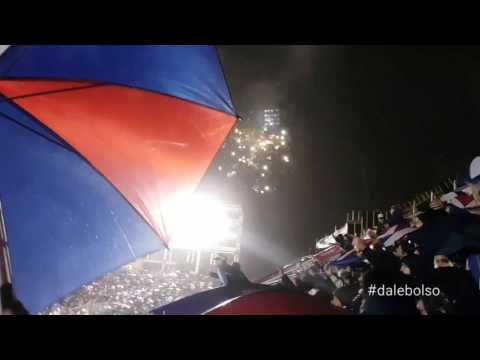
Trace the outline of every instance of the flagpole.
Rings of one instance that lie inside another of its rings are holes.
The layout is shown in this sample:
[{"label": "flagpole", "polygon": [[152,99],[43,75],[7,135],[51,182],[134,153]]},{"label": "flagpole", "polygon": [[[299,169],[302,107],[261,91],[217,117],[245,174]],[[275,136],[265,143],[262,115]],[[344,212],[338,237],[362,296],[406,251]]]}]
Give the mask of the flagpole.
[{"label": "flagpole", "polygon": [[360,214],[360,210],[357,210],[357,222],[359,226],[359,233],[361,237],[361,232],[363,227],[361,223]]},{"label": "flagpole", "polygon": [[450,188],[450,184],[449,180],[446,180],[444,184],[444,186],[447,192],[448,192]]},{"label": "flagpole", "polygon": [[[8,245],[7,240],[5,224],[3,214],[2,202],[0,200],[0,246],[1,250],[0,257],[0,286],[7,284],[12,284],[11,275],[11,266],[10,257],[8,249]],[[3,305],[1,302],[1,295],[0,297],[0,315],[4,314],[3,313]]]},{"label": "flagpole", "polygon": [[194,269],[195,274],[197,274],[199,273],[200,265],[201,251],[200,247],[196,252],[196,256],[195,271]]}]

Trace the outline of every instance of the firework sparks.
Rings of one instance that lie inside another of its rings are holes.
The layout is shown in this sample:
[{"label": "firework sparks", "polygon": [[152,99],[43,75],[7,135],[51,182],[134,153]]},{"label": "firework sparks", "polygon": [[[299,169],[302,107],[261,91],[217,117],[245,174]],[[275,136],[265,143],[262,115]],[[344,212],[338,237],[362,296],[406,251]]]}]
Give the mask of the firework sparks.
[{"label": "firework sparks", "polygon": [[[246,183],[252,190],[261,195],[275,191],[276,187],[273,185],[278,174],[282,167],[288,166],[291,162],[291,157],[289,153],[290,136],[286,129],[276,129],[271,126],[264,126],[262,127],[245,127],[241,128],[237,127],[233,132],[224,147],[223,154],[220,158],[220,163],[218,167],[218,171],[224,174],[227,178],[231,178],[235,177]],[[239,126],[244,125],[240,122]]]}]

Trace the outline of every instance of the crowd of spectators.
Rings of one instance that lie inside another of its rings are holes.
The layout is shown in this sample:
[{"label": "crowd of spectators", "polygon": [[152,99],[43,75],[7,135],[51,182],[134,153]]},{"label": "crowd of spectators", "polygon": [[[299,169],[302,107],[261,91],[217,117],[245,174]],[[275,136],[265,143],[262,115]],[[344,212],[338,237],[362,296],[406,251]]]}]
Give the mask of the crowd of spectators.
[{"label": "crowd of spectators", "polygon": [[[351,234],[340,235],[336,237],[337,244],[343,248],[345,254],[338,259],[323,264],[312,258],[311,267],[287,277],[280,268],[281,286],[315,294],[328,294],[331,298],[331,304],[352,314],[417,315],[459,314],[480,315],[480,299],[479,280],[468,268],[468,260],[480,254],[480,217],[474,212],[451,204],[440,199],[433,200],[415,210],[408,216],[398,207],[392,207],[387,221],[384,214],[378,214],[376,226],[369,229],[362,235]],[[409,229],[408,233],[387,246],[385,240],[396,233],[400,233],[398,229]],[[479,204],[474,204],[479,195],[470,193],[471,198],[470,209],[476,209]],[[387,294],[378,292],[378,288],[389,289],[396,289]],[[410,292],[397,290],[411,288]],[[472,191],[479,191],[475,186]]]},{"label": "crowd of spectators", "polygon": [[141,261],[123,267],[119,270],[108,274],[100,279],[83,287],[78,291],[66,298],[61,302],[50,307],[44,314],[53,315],[149,315],[151,311],[164,305],[193,294],[221,286],[220,281],[211,277],[207,274],[198,273],[177,267],[172,267],[166,271],[159,266],[143,266]]}]

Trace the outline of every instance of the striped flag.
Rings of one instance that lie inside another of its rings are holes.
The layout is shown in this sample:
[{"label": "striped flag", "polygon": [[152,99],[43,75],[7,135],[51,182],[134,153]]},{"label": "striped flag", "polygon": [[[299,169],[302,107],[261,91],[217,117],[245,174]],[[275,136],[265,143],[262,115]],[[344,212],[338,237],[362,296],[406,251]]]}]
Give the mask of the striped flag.
[{"label": "striped flag", "polygon": [[382,235],[378,237],[378,239],[382,245],[386,247],[393,246],[396,242],[404,237],[404,236],[417,230],[417,228],[413,228],[408,226],[409,225],[399,224],[401,225],[396,225],[389,228],[387,232],[386,232]]},{"label": "striped flag", "polygon": [[469,195],[462,191],[454,191],[456,192],[451,192],[444,195],[440,198],[442,202],[453,205],[454,206],[461,209],[465,209],[472,208],[478,206],[478,205],[473,196]]},{"label": "striped flag", "polygon": [[330,262],[329,264],[338,268],[346,267],[350,266],[354,266],[363,262],[365,260],[362,258],[357,256],[355,250],[353,250],[346,252],[346,253],[335,260]]}]

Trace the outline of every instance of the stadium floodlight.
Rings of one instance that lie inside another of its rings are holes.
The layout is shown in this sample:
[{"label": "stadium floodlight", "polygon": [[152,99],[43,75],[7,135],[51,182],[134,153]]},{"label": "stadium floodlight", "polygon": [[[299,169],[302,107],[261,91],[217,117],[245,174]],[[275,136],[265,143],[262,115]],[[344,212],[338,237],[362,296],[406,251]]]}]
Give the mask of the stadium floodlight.
[{"label": "stadium floodlight", "polygon": [[197,250],[216,247],[231,236],[231,230],[232,220],[227,216],[224,205],[216,199],[210,196],[201,194],[186,195],[182,194],[170,198],[163,207],[162,214],[169,239],[172,248]]}]

